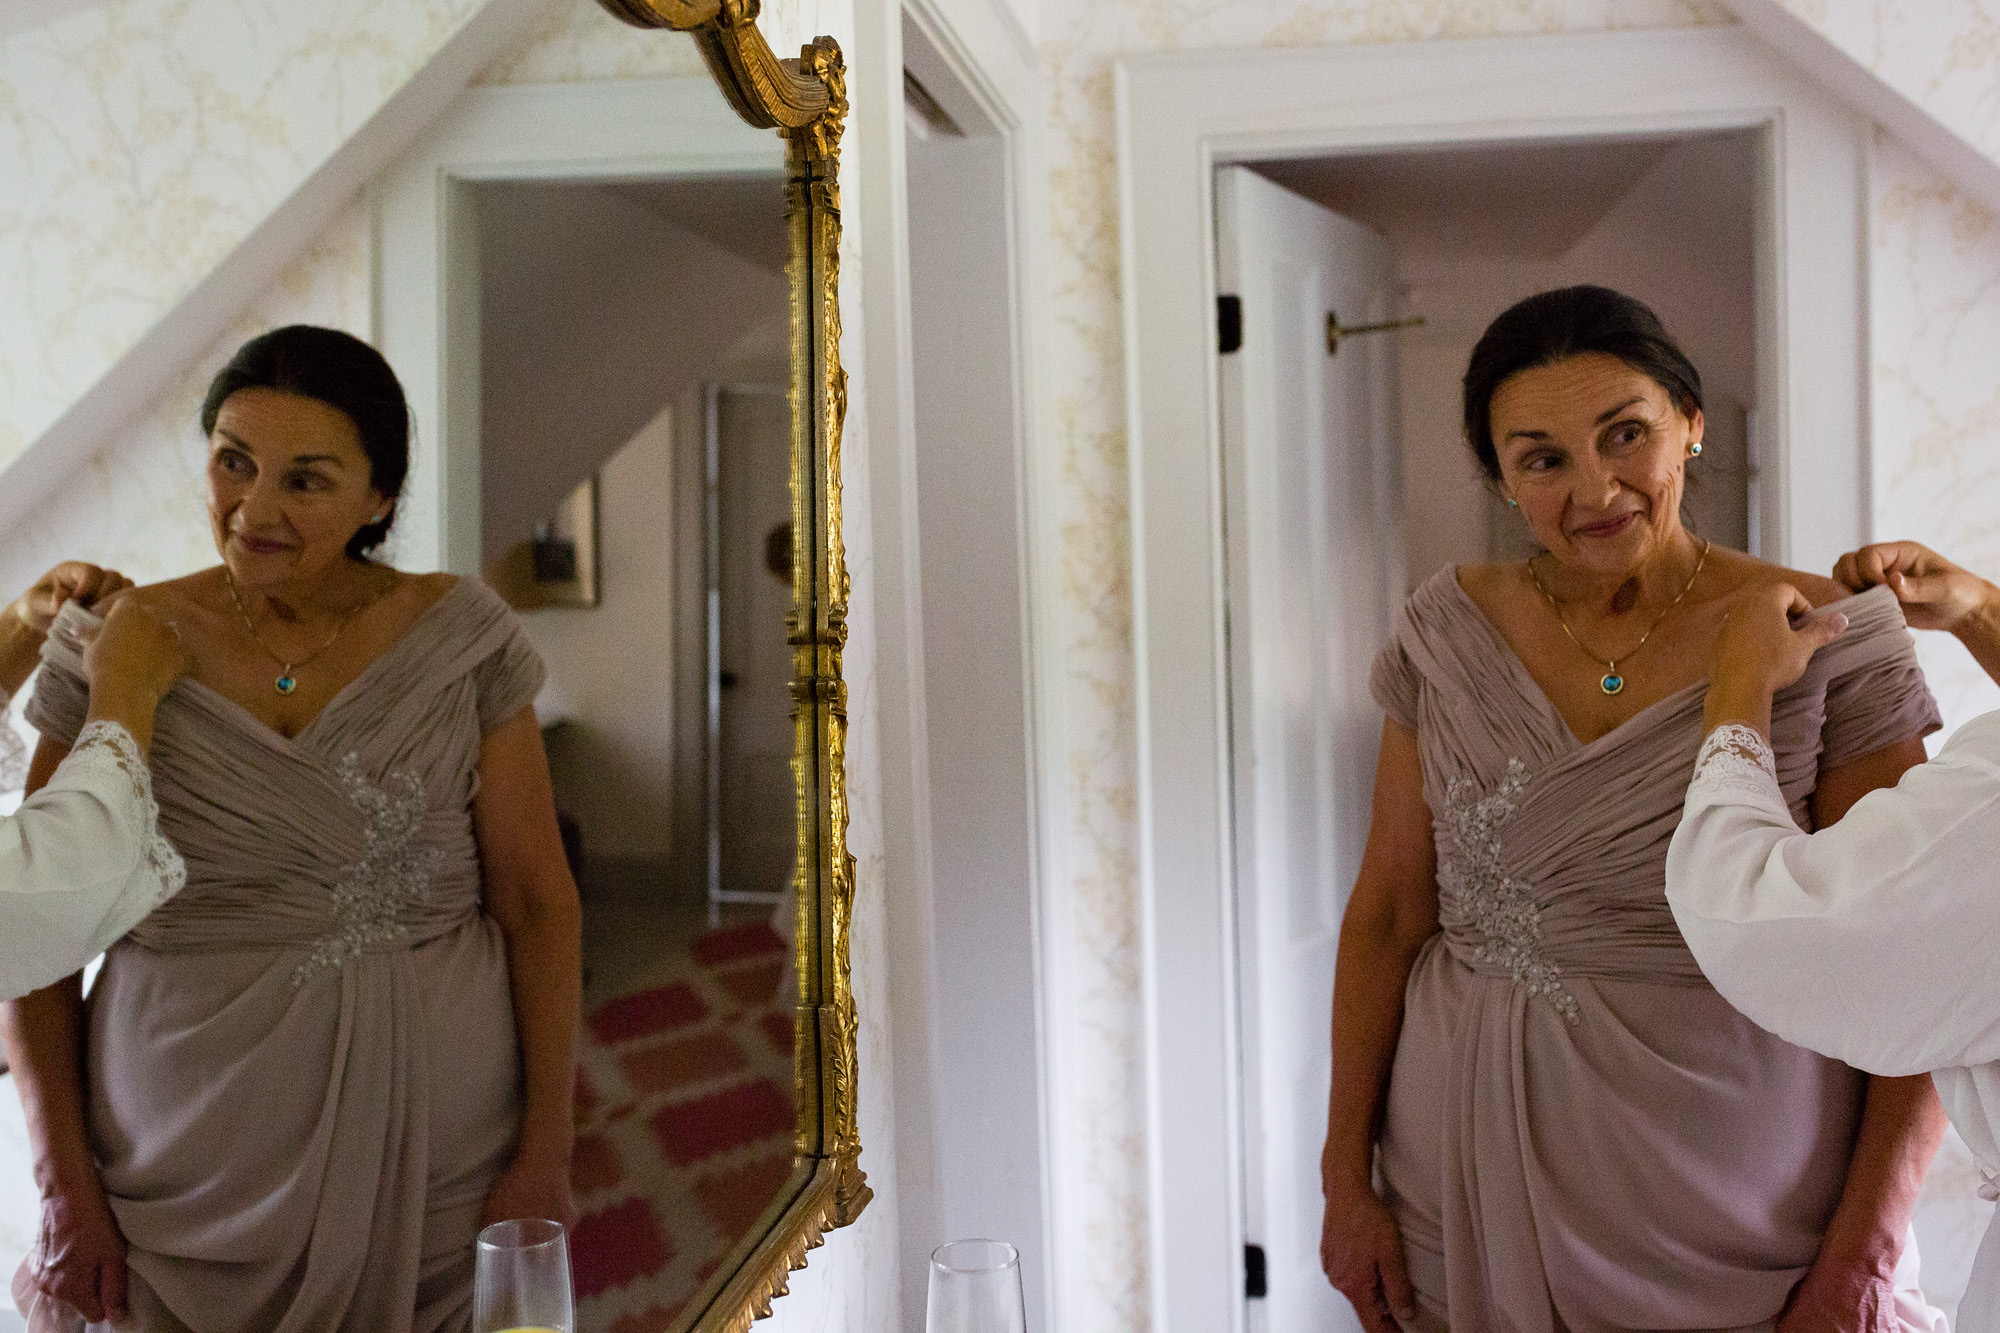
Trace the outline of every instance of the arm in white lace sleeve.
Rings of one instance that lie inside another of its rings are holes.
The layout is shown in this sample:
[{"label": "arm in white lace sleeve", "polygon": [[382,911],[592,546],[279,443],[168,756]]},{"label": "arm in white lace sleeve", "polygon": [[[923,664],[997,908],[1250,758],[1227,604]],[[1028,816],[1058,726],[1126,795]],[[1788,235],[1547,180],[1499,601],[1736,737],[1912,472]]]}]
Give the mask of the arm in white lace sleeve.
[{"label": "arm in white lace sleeve", "polygon": [[14,997],[51,983],[79,969],[185,884],[183,860],[159,833],[149,771],[130,735],[116,723],[91,722],[46,786],[27,799],[13,817],[0,820],[0,997]]},{"label": "arm in white lace sleeve", "polygon": [[1833,827],[1808,836],[1794,826],[1775,782],[1740,736],[1706,743],[1667,862],[1667,896],[1683,935],[1712,985],[1744,1014],[1781,1037],[1877,1074],[1904,1075],[2000,1059],[2000,713],[1967,724],[1935,760],[1910,770],[1896,787],[1870,792]]}]

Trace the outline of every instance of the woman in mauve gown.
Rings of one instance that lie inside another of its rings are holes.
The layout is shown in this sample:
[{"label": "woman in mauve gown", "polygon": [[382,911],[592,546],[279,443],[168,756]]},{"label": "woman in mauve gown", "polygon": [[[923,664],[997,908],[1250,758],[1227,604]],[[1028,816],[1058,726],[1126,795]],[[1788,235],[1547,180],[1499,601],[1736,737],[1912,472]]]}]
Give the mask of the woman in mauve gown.
[{"label": "woman in mauve gown", "polygon": [[[1649,309],[1603,287],[1576,287],[1534,296],[1503,313],[1477,344],[1464,382],[1466,433],[1484,473],[1543,550],[1528,562],[1447,568],[1417,588],[1373,678],[1385,714],[1370,838],[1342,931],[1335,987],[1323,1264],[1370,1329],[1599,1333],[1606,1329],[1940,1331],[1944,1321],[1918,1291],[1908,1220],[1945,1123],[1928,1078],[1873,1078],[1771,1036],[1737,1013],[1707,984],[1678,933],[1664,895],[1664,863],[1700,742],[1708,650],[1736,593],[1783,578],[1820,604],[1847,596],[1839,585],[1708,543],[1680,521],[1686,472],[1701,465],[1701,381]],[[1939,724],[1893,594],[1879,589],[1844,600],[1850,626],[1775,703],[1772,735],[1780,784],[1797,821],[1821,828],[1926,756],[1919,740]]]},{"label": "woman in mauve gown", "polygon": [[[512,613],[476,580],[403,574],[369,557],[388,530],[408,465],[409,417],[401,388],[377,352],[344,333],[295,325],[250,341],[214,381],[203,409],[210,518],[222,565],[136,593],[179,626],[194,669],[159,705],[151,759],[160,828],[186,860],[187,886],[109,951],[87,1001],[75,976],[8,1006],[5,1038],[28,1118],[45,1208],[39,1240],[14,1279],[15,1298],[36,1329],[88,1326],[163,1333],[419,1333],[470,1328],[473,1242],[481,1223],[520,1216],[570,1220],[573,1061],[580,992],[580,908],[562,853],[533,704],[543,671]],[[30,784],[46,779],[82,726],[86,702],[76,644],[84,613],[67,608],[53,628],[29,717],[42,732]]]}]

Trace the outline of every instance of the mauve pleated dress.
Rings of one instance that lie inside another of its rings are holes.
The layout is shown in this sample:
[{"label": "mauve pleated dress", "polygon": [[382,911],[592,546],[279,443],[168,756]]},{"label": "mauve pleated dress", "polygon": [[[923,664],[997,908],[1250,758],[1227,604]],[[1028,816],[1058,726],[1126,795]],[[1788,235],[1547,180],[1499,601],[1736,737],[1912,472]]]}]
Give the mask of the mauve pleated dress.
[{"label": "mauve pleated dress", "polygon": [[[89,1127],[113,1210],[130,1246],[132,1320],[119,1326],[157,1333],[422,1333],[469,1328],[472,1248],[483,1198],[511,1156],[522,1111],[520,1065],[502,934],[481,908],[481,876],[470,811],[482,738],[534,700],[544,672],[510,610],[483,584],[461,579],[294,739],[283,738],[216,691],[185,680],[161,704],[151,759],[161,827],[187,860],[188,887],[109,952],[88,1001],[86,1068]],[[43,733],[67,741],[82,725],[87,695],[73,641],[60,621],[28,716]]]},{"label": "mauve pleated dress", "polygon": [[[1864,1075],[1770,1035],[1737,1013],[1707,984],[1677,930],[1664,896],[1664,864],[1702,736],[1703,685],[1667,696],[1595,742],[1580,744],[1501,635],[1446,569],[1411,595],[1399,633],[1375,664],[1373,691],[1392,719],[1416,732],[1435,831],[1441,932],[1425,945],[1409,979],[1378,1157],[1387,1202],[1401,1229],[1425,1327],[1539,1333],[1648,1329],[1766,1329],[1813,1261],[1844,1184],[1865,1094]],[[1818,771],[1936,729],[1940,722],[1893,594],[1880,588],[1842,603],[1852,625],[1776,702],[1773,723],[1782,789],[1802,825]],[[1930,1330],[1934,1316],[1912,1287],[1898,1301],[1904,1328]]]}]

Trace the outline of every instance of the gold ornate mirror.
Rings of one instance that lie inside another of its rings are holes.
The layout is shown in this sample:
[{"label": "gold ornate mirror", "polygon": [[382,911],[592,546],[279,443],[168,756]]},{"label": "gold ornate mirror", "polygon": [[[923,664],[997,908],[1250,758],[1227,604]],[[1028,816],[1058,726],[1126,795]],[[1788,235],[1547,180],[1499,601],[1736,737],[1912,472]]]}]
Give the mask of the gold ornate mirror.
[{"label": "gold ornate mirror", "polygon": [[789,544],[791,599],[786,628],[792,652],[791,704],[796,824],[793,882],[797,891],[794,1166],[789,1176],[672,1323],[673,1330],[742,1330],[764,1315],[826,1231],[854,1221],[869,1200],[856,1131],[856,1014],[849,981],[849,928],[854,870],[848,853],[845,772],[846,688],[841,675],[848,589],[841,530],[840,444],[847,388],[839,354],[838,253],[841,230],[837,167],[847,101],[841,52],[832,38],[820,37],[795,60],[780,60],[757,29],[758,0],[600,0],[604,7],[628,24],[690,33],[729,104],[752,126],[776,130],[787,146],[784,206],[789,237],[791,541],[772,541],[770,556],[780,569]]}]

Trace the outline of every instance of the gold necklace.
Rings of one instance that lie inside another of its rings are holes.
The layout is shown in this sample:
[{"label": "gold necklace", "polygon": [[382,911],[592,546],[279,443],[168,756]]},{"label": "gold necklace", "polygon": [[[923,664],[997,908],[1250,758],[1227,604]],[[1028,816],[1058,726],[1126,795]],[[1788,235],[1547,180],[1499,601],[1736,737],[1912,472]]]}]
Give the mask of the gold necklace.
[{"label": "gold necklace", "polygon": [[[1594,661],[1602,661],[1608,670],[1600,680],[1600,687],[1606,695],[1618,695],[1625,686],[1624,677],[1619,673],[1616,660],[1600,658],[1583,645],[1569,627],[1561,609],[1541,581],[1530,558],[1527,569],[1534,584],[1555,615],[1566,636],[1579,650]],[[1702,569],[1712,544],[1704,540],[1695,568],[1680,592],[1648,628],[1631,650],[1623,656],[1627,660],[1638,652],[1671,611],[1677,607],[1689,592]]]},{"label": "gold necklace", "polygon": [[236,610],[252,640],[280,665],[281,670],[274,683],[275,690],[281,695],[290,696],[297,688],[296,669],[308,664],[327,650],[360,612],[379,601],[388,589],[366,598],[349,611],[320,645],[304,657],[288,661],[261,638],[245,607],[228,566],[224,565],[225,582]]}]

